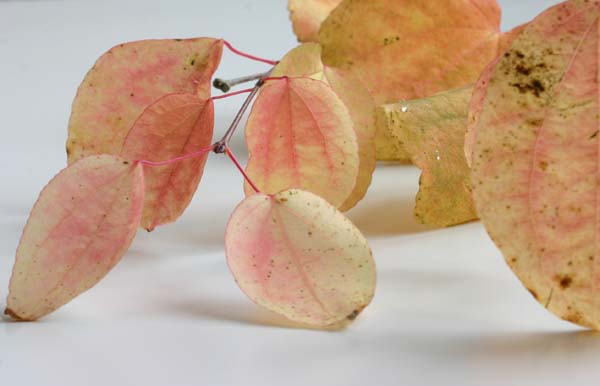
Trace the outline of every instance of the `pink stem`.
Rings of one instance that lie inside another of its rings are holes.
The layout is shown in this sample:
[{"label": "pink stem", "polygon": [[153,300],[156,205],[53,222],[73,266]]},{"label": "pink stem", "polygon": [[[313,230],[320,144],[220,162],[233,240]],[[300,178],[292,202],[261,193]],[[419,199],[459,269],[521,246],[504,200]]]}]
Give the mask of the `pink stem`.
[{"label": "pink stem", "polygon": [[243,57],[253,60],[273,65],[275,65],[279,62],[275,61],[266,59],[258,57],[245,53],[234,48],[228,41],[224,40],[223,41],[224,45],[231,51],[236,54]]},{"label": "pink stem", "polygon": [[226,146],[225,151],[227,155],[232,161],[241,173],[245,179],[253,189],[256,193],[260,193],[260,191],[257,187],[252,181],[234,155],[228,147],[227,148]]},{"label": "pink stem", "polygon": [[266,81],[277,80],[287,80],[290,78],[287,76],[281,76],[277,77],[266,77],[261,79],[266,82]]},{"label": "pink stem", "polygon": [[249,89],[245,89],[230,93],[218,96],[213,96],[211,99],[213,100],[222,99],[237,95],[245,93],[248,93],[253,91],[253,88],[247,88]]},{"label": "pink stem", "polygon": [[182,161],[187,159],[194,158],[201,156],[213,150],[214,145],[210,145],[212,146],[178,157],[169,160],[156,162],[145,160],[138,160],[141,164],[149,166],[162,166],[171,164]]}]

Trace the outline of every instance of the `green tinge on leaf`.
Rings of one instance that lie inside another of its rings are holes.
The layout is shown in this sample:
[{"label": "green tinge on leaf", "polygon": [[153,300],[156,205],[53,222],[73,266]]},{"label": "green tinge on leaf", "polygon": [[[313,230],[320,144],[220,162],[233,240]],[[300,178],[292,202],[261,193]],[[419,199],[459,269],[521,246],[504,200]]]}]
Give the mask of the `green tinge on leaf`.
[{"label": "green tinge on leaf", "polygon": [[443,227],[467,222],[477,218],[472,200],[469,179],[469,171],[463,150],[468,110],[472,86],[435,95],[429,98],[420,99],[397,104],[385,105],[379,108],[378,113],[380,120],[386,123],[389,135],[402,145],[410,155],[411,161],[423,171],[420,180],[420,188],[416,199],[415,216],[421,223]]}]

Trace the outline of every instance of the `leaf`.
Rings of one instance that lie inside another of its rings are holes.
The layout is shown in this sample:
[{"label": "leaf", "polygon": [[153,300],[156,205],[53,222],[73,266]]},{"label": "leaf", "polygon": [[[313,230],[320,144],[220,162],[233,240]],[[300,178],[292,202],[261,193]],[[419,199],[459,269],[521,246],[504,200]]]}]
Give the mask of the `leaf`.
[{"label": "leaf", "polygon": [[102,155],[84,158],[60,172],[43,190],[31,213],[18,247],[5,313],[19,320],[34,320],[42,317],[57,309],[96,284],[113,268],[128,248],[138,228],[142,211],[144,184],[141,164],[132,164],[116,156]]},{"label": "leaf", "polygon": [[223,44],[222,40],[207,38],[186,39],[146,40],[117,45],[100,57],[83,81],[74,100],[69,125],[69,135],[67,143],[67,150],[69,163],[93,154],[119,154],[126,136],[136,120],[146,108],[167,94],[177,93],[198,94],[199,98],[206,99],[210,96],[210,80],[220,60]]},{"label": "leaf", "polygon": [[345,211],[355,206],[365,195],[370,185],[376,162],[374,140],[375,135],[374,120],[372,114],[374,107],[373,102],[369,95],[368,90],[360,89],[360,83],[345,71],[323,66],[320,58],[321,54],[321,47],[314,43],[308,43],[296,47],[283,57],[277,66],[273,69],[272,76],[284,76],[294,77],[307,76],[327,83],[347,107],[351,117],[358,144],[359,166],[358,176],[353,191],[339,209]]},{"label": "leaf", "polygon": [[493,72],[479,116],[474,149],[472,178],[477,209],[491,237],[502,251],[509,265],[535,298],[548,309],[563,319],[600,330],[600,307],[597,299],[599,278],[598,177],[599,143],[598,64],[600,3],[581,0],[573,0],[552,7],[534,20],[514,42],[511,48],[500,60]]},{"label": "leaf", "polygon": [[[319,40],[323,47],[322,59],[325,65],[350,71],[369,91],[376,105],[421,98],[474,83],[485,66],[499,54],[503,36],[499,30],[500,10],[495,0],[448,0],[443,2],[399,0],[376,0],[364,1],[346,0],[335,8],[322,25],[319,35]],[[394,145],[392,138],[386,137],[384,131],[379,131],[376,138],[378,159],[404,156]]]},{"label": "leaf", "polygon": [[342,0],[288,0],[288,7],[290,14],[290,19],[292,22],[294,32],[300,42],[318,42],[318,32],[321,24],[329,14]]},{"label": "leaf", "polygon": [[474,87],[468,111],[467,126],[465,136],[464,152],[465,154],[467,164],[470,168],[472,165],[472,159],[473,149],[475,145],[477,128],[479,124],[479,119],[483,108],[483,104],[486,97],[488,85],[497,65],[502,57],[500,56],[489,64],[483,71],[481,76]]},{"label": "leaf", "polygon": [[[290,78],[269,81],[264,85],[251,111],[245,130],[249,153],[247,171],[250,177],[262,192],[272,194],[288,188],[301,188],[319,195],[337,207],[343,204],[352,192],[356,182],[359,166],[358,147],[352,123],[347,109],[342,102],[326,83],[308,78]],[[246,184],[247,195],[253,193],[252,189]]]},{"label": "leaf", "polygon": [[[211,99],[201,99],[194,94],[170,94],[160,99],[145,110],[135,123],[126,138],[121,153],[122,157],[132,160],[151,160],[160,161],[172,159],[210,146],[214,127],[214,106]],[[146,190],[143,215],[141,225],[150,231],[159,225],[174,221],[181,215],[190,202],[200,182],[208,154],[202,156],[185,160],[164,166],[155,166],[145,167]]]},{"label": "leaf", "polygon": [[503,55],[510,47],[514,41],[529,24],[523,24],[502,35],[500,46],[500,50],[501,54],[494,60],[488,64],[482,73],[474,88],[471,100],[468,114],[467,127],[465,137],[465,153],[467,164],[471,167],[473,147],[476,139],[476,128],[486,94],[488,84],[497,64]]},{"label": "leaf", "polygon": [[337,210],[321,198],[309,192],[297,190],[288,190],[272,196],[257,194],[246,198],[234,211],[229,221],[226,232],[226,251],[228,264],[239,286],[254,302],[295,321],[317,326],[326,326],[348,319],[353,320],[370,302],[374,294],[376,275],[371,251],[366,240],[355,226]]},{"label": "leaf", "polygon": [[384,114],[389,125],[388,129],[404,146],[411,156],[411,161],[423,171],[419,181],[420,187],[416,200],[415,215],[421,223],[442,227],[454,225],[474,220],[477,216],[473,205],[469,180],[470,176],[463,149],[468,109],[472,87],[466,87],[433,96],[429,98],[381,106],[378,114]]}]

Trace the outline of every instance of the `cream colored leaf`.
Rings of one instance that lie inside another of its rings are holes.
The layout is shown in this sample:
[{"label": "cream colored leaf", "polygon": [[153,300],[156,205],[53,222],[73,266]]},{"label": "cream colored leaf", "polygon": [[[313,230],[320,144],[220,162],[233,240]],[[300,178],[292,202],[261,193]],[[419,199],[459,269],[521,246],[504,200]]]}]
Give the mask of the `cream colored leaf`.
[{"label": "cream colored leaf", "polygon": [[550,8],[529,24],[494,68],[479,115],[472,161],[472,180],[476,206],[486,228],[513,270],[533,296],[548,309],[563,319],[600,330],[600,304],[598,299],[600,254],[599,213],[599,105],[600,1],[571,0]]},{"label": "cream colored leaf", "polygon": [[288,190],[272,196],[259,194],[248,197],[236,208],[230,219],[226,233],[226,250],[229,267],[241,289],[255,302],[294,321],[322,327],[353,319],[369,304],[374,294],[376,278],[375,265],[367,241],[353,224],[325,200],[309,192],[297,190]]},{"label": "cream colored leaf", "polygon": [[6,314],[21,320],[34,320],[42,317],[57,309],[97,283],[116,265],[129,246],[140,223],[144,194],[142,167],[139,163],[130,163],[116,156],[103,155],[84,158],[60,172],[43,190],[31,213],[18,247],[7,302]]}]

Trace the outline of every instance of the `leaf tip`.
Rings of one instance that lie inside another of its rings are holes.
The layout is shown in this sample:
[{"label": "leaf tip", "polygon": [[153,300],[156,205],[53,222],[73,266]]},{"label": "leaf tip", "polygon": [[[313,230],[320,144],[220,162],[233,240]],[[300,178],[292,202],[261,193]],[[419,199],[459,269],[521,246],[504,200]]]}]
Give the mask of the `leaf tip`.
[{"label": "leaf tip", "polygon": [[10,308],[8,307],[4,310],[4,314],[8,316],[16,321],[25,321],[27,320],[21,317],[14,311]]}]

